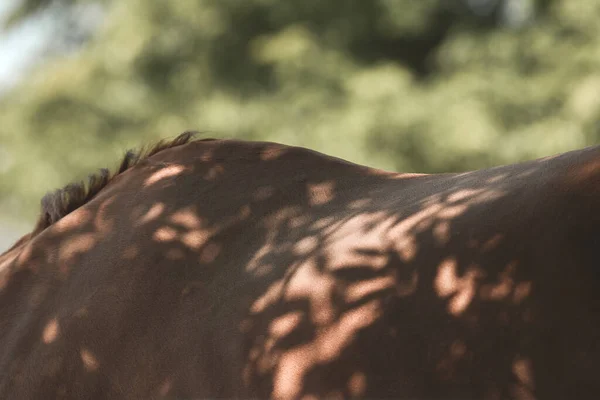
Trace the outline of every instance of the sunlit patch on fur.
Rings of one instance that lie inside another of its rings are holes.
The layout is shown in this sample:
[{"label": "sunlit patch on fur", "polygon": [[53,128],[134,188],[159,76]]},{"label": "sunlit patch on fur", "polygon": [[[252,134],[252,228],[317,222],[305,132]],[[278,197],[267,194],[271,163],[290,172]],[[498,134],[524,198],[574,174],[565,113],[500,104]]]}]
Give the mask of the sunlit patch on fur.
[{"label": "sunlit patch on fur", "polygon": [[45,325],[42,335],[42,339],[45,344],[49,344],[55,341],[59,334],[59,324],[57,318],[53,318]]},{"label": "sunlit patch on fur", "polygon": [[113,199],[109,199],[102,202],[98,209],[98,212],[96,216],[94,221],[96,229],[100,232],[106,234],[110,233],[113,229],[114,225],[114,219],[111,218],[109,211],[109,209],[112,204],[114,200]]},{"label": "sunlit patch on fur", "polygon": [[360,281],[350,286],[346,291],[346,302],[351,303],[359,300],[371,294],[387,289],[394,287],[395,281],[393,276],[383,276],[368,280]]},{"label": "sunlit patch on fur", "polygon": [[170,165],[161,169],[154,173],[149,177],[145,180],[144,185],[146,187],[153,185],[159,181],[177,176],[181,174],[185,171],[185,167],[181,165]]},{"label": "sunlit patch on fur", "polygon": [[302,299],[309,299],[312,321],[317,326],[326,324],[332,321],[335,316],[335,312],[332,307],[331,301],[331,296],[332,290],[336,282],[334,278],[319,271],[314,262],[310,261],[300,266],[288,283],[284,296],[285,300]]},{"label": "sunlit patch on fur", "polygon": [[508,174],[504,173],[500,174],[499,174],[488,179],[487,180],[486,182],[491,184],[492,183],[496,183],[501,181],[507,178]]},{"label": "sunlit patch on fur", "polygon": [[203,179],[207,180],[208,181],[213,181],[215,180],[221,175],[225,172],[225,170],[223,166],[219,164],[218,164],[209,168],[207,172],[203,175]]},{"label": "sunlit patch on fur", "polygon": [[165,209],[165,207],[164,203],[156,203],[139,219],[139,223],[144,224],[155,220],[161,216]]},{"label": "sunlit patch on fur", "polygon": [[480,275],[480,271],[474,267],[470,267],[462,277],[457,276],[457,263],[453,258],[449,258],[441,263],[438,268],[438,272],[434,282],[434,286],[436,291],[439,296],[444,298],[453,295],[448,304],[448,311],[453,315],[457,316],[463,313],[470,304],[474,297],[476,288],[476,281]]},{"label": "sunlit patch on fur", "polygon": [[90,211],[82,209],[78,209],[70,214],[66,217],[61,219],[54,224],[55,229],[59,232],[66,232],[77,228],[81,226],[90,221],[92,217],[92,213]]},{"label": "sunlit patch on fur", "polygon": [[181,239],[184,244],[188,247],[192,249],[200,249],[204,244],[208,238],[208,235],[204,231],[198,230],[194,230],[196,231],[191,231],[182,235]]},{"label": "sunlit patch on fur", "polygon": [[175,229],[168,227],[165,226],[160,228],[156,230],[153,236],[154,240],[161,242],[167,242],[175,240],[177,236],[177,232]]},{"label": "sunlit patch on fur", "polygon": [[460,205],[456,205],[445,207],[441,210],[439,212],[437,216],[440,218],[445,219],[453,219],[459,216],[465,212],[468,208],[468,204],[458,204]]},{"label": "sunlit patch on fur", "polygon": [[316,221],[316,222],[312,224],[311,228],[314,229],[318,230],[323,229],[331,225],[337,221],[334,217],[324,217],[326,218],[321,218]]},{"label": "sunlit patch on fur", "polygon": [[324,182],[316,184],[311,184],[307,185],[307,192],[309,203],[312,206],[324,205],[332,201],[335,197],[334,192],[335,186],[334,182]]},{"label": "sunlit patch on fur", "polygon": [[30,260],[33,252],[33,247],[32,242],[28,242],[20,251],[16,258],[16,260],[19,265],[23,265]]},{"label": "sunlit patch on fur", "polygon": [[271,243],[267,243],[259,249],[248,263],[245,269],[246,271],[256,273],[257,270],[263,267],[263,261],[264,257],[268,256],[273,250],[273,246]]},{"label": "sunlit patch on fur", "polygon": [[280,157],[286,153],[287,152],[285,147],[280,145],[274,144],[273,144],[263,149],[260,155],[260,159],[263,161],[267,161],[274,160]]},{"label": "sunlit patch on fur", "polygon": [[481,250],[484,252],[490,251],[498,247],[502,241],[503,237],[503,235],[501,234],[497,234],[485,242],[482,246]]},{"label": "sunlit patch on fur", "polygon": [[294,245],[294,250],[295,254],[300,255],[305,255],[310,253],[314,251],[318,246],[318,242],[317,238],[313,237],[304,238]]},{"label": "sunlit patch on fur", "polygon": [[347,207],[350,209],[358,209],[363,208],[367,206],[374,201],[371,199],[359,199],[361,200],[356,200],[351,202]]},{"label": "sunlit patch on fur", "polygon": [[416,256],[418,251],[418,246],[413,236],[411,235],[407,235],[402,237],[395,243],[398,254],[401,260],[405,262],[409,262],[413,260]]},{"label": "sunlit patch on fur", "polygon": [[449,195],[448,197],[448,201],[452,203],[453,203],[469,199],[483,192],[483,189],[463,189]]},{"label": "sunlit patch on fur", "polygon": [[172,388],[173,384],[172,378],[168,378],[163,381],[159,387],[158,392],[159,395],[163,397],[167,396],[170,392]]},{"label": "sunlit patch on fur", "polygon": [[446,297],[457,291],[459,287],[460,282],[457,276],[456,267],[456,261],[452,257],[443,261],[438,268],[438,272],[435,279],[435,287],[437,294],[441,297]]},{"label": "sunlit patch on fur", "polygon": [[336,322],[323,328],[317,335],[314,341],[291,349],[282,354],[276,366],[273,381],[273,398],[296,398],[300,393],[304,376],[312,366],[334,360],[353,342],[355,335],[360,329],[373,323],[380,315],[380,307],[378,301],[372,301],[347,312]]},{"label": "sunlit patch on fur", "polygon": [[499,275],[499,282],[492,284],[485,284],[480,288],[479,292],[481,299],[485,300],[500,301],[508,299],[512,294],[512,302],[518,304],[524,300],[529,295],[531,288],[531,283],[526,281],[524,282],[515,283],[514,279],[517,263],[512,261]]},{"label": "sunlit patch on fur", "polygon": [[363,395],[366,389],[367,385],[367,379],[366,375],[362,372],[355,372],[349,379],[347,387],[349,392],[351,396],[357,397]]},{"label": "sunlit patch on fur", "polygon": [[172,214],[170,218],[170,221],[175,224],[179,225],[188,229],[198,229],[201,225],[201,220],[194,211],[188,209],[186,210],[180,210]]},{"label": "sunlit patch on fur", "polygon": [[441,221],[437,223],[433,229],[433,235],[436,239],[439,244],[445,245],[449,242],[450,238],[450,223],[447,221]]},{"label": "sunlit patch on fur", "polygon": [[301,216],[293,217],[289,220],[288,224],[291,229],[294,229],[299,228],[306,225],[307,224],[311,221],[311,217],[307,215],[303,215]]},{"label": "sunlit patch on fur", "polygon": [[532,283],[530,282],[519,282],[521,283],[517,284],[514,290],[513,301],[515,304],[519,304],[528,297],[531,292],[532,287]]},{"label": "sunlit patch on fur", "polygon": [[253,314],[257,314],[263,311],[271,304],[278,300],[281,294],[284,285],[283,281],[279,280],[272,283],[270,287],[264,292],[262,296],[257,299],[251,306],[250,311]]},{"label": "sunlit patch on fur", "polygon": [[480,295],[482,299],[487,300],[496,300],[496,301],[505,299],[509,295],[512,290],[513,286],[513,282],[511,278],[505,277],[501,282],[495,285],[489,284],[482,286],[480,290]]},{"label": "sunlit patch on fur", "polygon": [[82,348],[80,352],[80,357],[83,363],[85,369],[89,372],[93,372],[97,371],[99,367],[99,363],[97,359],[93,353],[89,350],[85,348]]},{"label": "sunlit patch on fur", "polygon": [[302,313],[298,311],[296,312],[292,312],[279,317],[272,322],[269,327],[269,331],[272,336],[278,338],[283,337],[287,335],[295,329],[299,324],[302,318]]},{"label": "sunlit patch on fur", "polygon": [[87,233],[88,234],[75,235],[73,239],[69,240],[60,248],[59,255],[61,262],[67,262],[71,260],[79,254],[85,253],[93,248],[97,241],[95,234]]},{"label": "sunlit patch on fur", "polygon": [[535,383],[533,378],[534,374],[533,368],[531,360],[527,358],[519,357],[513,362],[512,371],[518,383],[514,386],[512,391],[515,399],[522,400],[533,400],[537,398],[534,393],[535,387]]},{"label": "sunlit patch on fur", "polygon": [[475,294],[475,283],[472,275],[469,275],[464,281],[463,285],[459,290],[457,294],[453,297],[449,304],[448,308],[451,314],[457,316],[463,313],[467,309],[473,298]]}]

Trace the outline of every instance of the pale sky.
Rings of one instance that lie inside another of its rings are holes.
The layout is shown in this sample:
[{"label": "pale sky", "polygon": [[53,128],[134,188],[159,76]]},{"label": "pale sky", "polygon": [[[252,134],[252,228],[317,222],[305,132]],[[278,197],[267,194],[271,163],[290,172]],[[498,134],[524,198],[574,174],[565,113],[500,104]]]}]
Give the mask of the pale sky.
[{"label": "pale sky", "polygon": [[[0,31],[0,95],[9,88],[17,83],[20,79],[24,78],[28,67],[44,47],[45,39],[45,35],[48,25],[42,23],[38,20],[33,20],[17,28],[10,31]],[[23,234],[31,228],[15,221],[0,220],[0,253],[9,247]],[[0,20],[4,20],[7,13],[15,4],[15,0],[0,0]]]},{"label": "pale sky", "polygon": [[[0,94],[23,78],[27,72],[27,68],[36,57],[44,48],[49,30],[49,20],[42,18],[35,18],[9,31],[0,30]],[[15,0],[2,0],[0,3],[0,20],[4,20],[8,12],[16,4]]]}]

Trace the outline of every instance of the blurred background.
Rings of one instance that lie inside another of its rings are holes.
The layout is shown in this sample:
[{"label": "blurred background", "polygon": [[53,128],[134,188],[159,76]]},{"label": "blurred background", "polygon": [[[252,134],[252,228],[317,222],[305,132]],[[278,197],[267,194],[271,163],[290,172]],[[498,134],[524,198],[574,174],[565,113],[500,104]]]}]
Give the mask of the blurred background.
[{"label": "blurred background", "polygon": [[600,130],[600,0],[184,0],[176,1],[118,0],[0,0],[0,168],[0,251],[32,227],[43,194],[102,167],[114,167],[125,149],[190,129],[206,131],[208,136],[267,140],[308,147],[369,166],[402,171],[437,172],[473,169],[534,158],[599,143]]}]

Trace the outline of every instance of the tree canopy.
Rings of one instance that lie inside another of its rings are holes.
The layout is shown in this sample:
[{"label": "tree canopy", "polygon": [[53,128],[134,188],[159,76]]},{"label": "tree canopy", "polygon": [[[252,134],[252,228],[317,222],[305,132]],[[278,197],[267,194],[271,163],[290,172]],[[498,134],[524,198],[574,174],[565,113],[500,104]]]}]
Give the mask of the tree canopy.
[{"label": "tree canopy", "polygon": [[201,0],[191,1],[103,0],[23,0],[8,20],[7,29],[41,13],[52,13],[57,21],[49,52],[27,78],[0,99],[0,213],[32,219],[43,193],[104,166],[112,166],[125,148],[196,128],[208,136],[269,140],[304,146],[364,164],[401,171],[437,172],[473,169],[537,157],[598,143],[600,134],[600,2],[594,0],[432,0],[406,1],[382,0]]}]

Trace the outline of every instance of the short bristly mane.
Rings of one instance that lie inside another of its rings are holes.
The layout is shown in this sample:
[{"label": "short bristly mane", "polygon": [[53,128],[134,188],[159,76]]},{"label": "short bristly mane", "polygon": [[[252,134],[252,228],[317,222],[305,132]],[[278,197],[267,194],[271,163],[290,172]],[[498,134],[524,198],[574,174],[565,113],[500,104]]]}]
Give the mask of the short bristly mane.
[{"label": "short bristly mane", "polygon": [[188,131],[181,134],[176,138],[172,140],[162,140],[151,146],[142,148],[137,151],[130,150],[126,152],[118,168],[111,174],[108,169],[101,169],[98,173],[90,175],[88,178],[87,184],[83,181],[69,184],[63,188],[46,194],[41,201],[41,212],[31,237],[36,235],[78,208],[86,204],[93,198],[117,176],[136,165],[147,158],[167,149],[183,145],[193,140],[196,132]]}]

